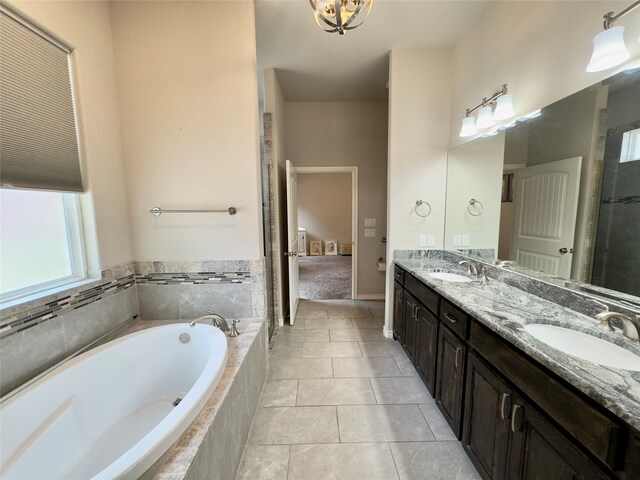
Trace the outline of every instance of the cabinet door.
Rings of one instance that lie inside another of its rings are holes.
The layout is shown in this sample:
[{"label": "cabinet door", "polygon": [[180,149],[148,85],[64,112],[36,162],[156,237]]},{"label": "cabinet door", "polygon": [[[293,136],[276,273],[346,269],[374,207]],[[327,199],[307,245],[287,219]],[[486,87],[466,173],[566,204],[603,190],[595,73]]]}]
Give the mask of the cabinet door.
[{"label": "cabinet door", "polygon": [[509,471],[508,478],[516,480],[541,480],[558,479],[581,480],[599,480],[610,478],[592,462],[567,438],[529,404],[521,398],[516,398],[512,410],[510,423],[511,437],[509,453]]},{"label": "cabinet door", "polygon": [[416,346],[417,354],[416,368],[418,372],[432,396],[435,396],[435,382],[436,372],[438,321],[434,315],[423,305],[418,304],[417,311],[418,324]]},{"label": "cabinet door", "polygon": [[404,321],[404,288],[398,283],[394,281],[394,304],[393,327],[393,332],[394,338],[398,340],[402,346],[404,344],[404,327],[403,329]]},{"label": "cabinet door", "polygon": [[465,343],[463,342],[442,323],[439,330],[438,352],[437,359],[436,402],[457,438],[460,439],[464,380],[464,370],[466,351]]},{"label": "cabinet door", "polygon": [[484,479],[501,480],[505,478],[506,474],[511,406],[513,399],[513,393],[504,381],[480,360],[474,353],[469,353],[466,378],[466,389],[462,441],[463,447]]},{"label": "cabinet door", "polygon": [[404,331],[404,345],[406,353],[415,366],[415,348],[416,326],[417,323],[416,318],[416,309],[418,305],[418,301],[412,295],[405,291],[404,298],[405,298],[404,305],[404,323],[403,327]]}]

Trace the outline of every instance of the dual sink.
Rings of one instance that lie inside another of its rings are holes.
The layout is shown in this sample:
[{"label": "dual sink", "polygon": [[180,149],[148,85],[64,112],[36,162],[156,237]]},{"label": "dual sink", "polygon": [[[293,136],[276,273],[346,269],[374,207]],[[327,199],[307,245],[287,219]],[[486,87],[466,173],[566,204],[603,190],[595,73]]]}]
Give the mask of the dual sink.
[{"label": "dual sink", "polygon": [[[640,371],[640,356],[610,342],[591,335],[563,327],[538,323],[524,325],[525,331],[538,340],[554,348],[572,356],[603,366],[633,371]],[[472,279],[463,275],[446,272],[429,272],[428,276],[445,282],[462,283],[470,283]]]}]

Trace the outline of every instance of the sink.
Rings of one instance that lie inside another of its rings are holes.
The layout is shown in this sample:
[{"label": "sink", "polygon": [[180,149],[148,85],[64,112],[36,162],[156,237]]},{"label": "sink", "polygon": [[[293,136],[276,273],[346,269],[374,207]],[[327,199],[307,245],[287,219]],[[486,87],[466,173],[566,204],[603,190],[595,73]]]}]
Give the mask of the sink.
[{"label": "sink", "polygon": [[441,272],[431,272],[427,274],[431,277],[441,280],[450,282],[465,283],[471,282],[473,280],[465,276],[453,273]]},{"label": "sink", "polygon": [[631,352],[612,343],[594,336],[562,327],[544,324],[530,324],[523,327],[527,332],[539,340],[570,355],[604,366],[621,369],[636,371],[640,371],[640,357]]}]

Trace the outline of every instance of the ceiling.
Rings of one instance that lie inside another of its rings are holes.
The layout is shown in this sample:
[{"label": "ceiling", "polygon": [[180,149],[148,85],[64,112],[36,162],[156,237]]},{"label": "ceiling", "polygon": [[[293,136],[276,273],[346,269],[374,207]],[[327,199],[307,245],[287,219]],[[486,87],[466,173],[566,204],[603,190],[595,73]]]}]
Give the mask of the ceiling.
[{"label": "ceiling", "polygon": [[366,101],[387,99],[388,55],[392,48],[450,48],[460,39],[491,2],[478,0],[474,1],[443,0],[439,1],[419,0],[374,0],[370,15],[362,25],[342,36],[324,32],[316,24],[312,10],[307,0],[256,0],[257,63],[260,76],[264,68],[276,68],[286,101]]}]

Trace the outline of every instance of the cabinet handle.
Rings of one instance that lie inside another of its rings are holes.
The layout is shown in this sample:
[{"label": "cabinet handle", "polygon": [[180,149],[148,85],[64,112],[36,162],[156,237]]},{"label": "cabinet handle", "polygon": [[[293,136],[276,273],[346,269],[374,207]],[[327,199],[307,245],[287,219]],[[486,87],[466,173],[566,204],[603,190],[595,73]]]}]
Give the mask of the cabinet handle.
[{"label": "cabinet handle", "polygon": [[455,362],[455,368],[457,368],[461,366],[461,363],[459,366],[458,357],[459,353],[462,352],[462,347],[457,347],[456,350],[454,364]]},{"label": "cabinet handle", "polygon": [[444,313],[445,318],[452,322],[452,323],[456,323],[457,321],[458,320],[447,312]]},{"label": "cabinet handle", "polygon": [[504,393],[502,394],[501,403],[501,408],[500,406],[501,414],[501,419],[504,420],[506,419],[505,409],[506,403],[507,398],[510,398],[510,394],[506,393]]},{"label": "cabinet handle", "polygon": [[522,407],[519,405],[515,404],[513,407],[511,418],[511,431],[515,433],[516,432],[520,429],[516,430],[516,426],[516,424],[515,426],[517,411]]},{"label": "cabinet handle", "polygon": [[416,305],[409,302],[408,303],[411,308],[411,317],[414,318],[415,318],[415,309]]},{"label": "cabinet handle", "polygon": [[420,308],[417,304],[415,311],[415,317],[414,317],[417,322],[419,319],[419,314]]}]

